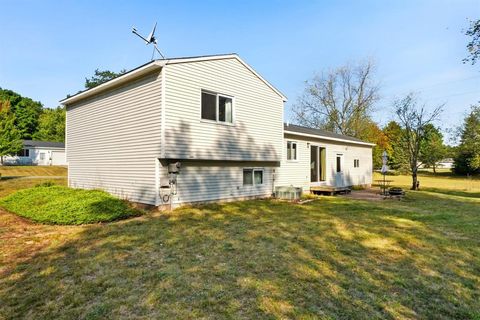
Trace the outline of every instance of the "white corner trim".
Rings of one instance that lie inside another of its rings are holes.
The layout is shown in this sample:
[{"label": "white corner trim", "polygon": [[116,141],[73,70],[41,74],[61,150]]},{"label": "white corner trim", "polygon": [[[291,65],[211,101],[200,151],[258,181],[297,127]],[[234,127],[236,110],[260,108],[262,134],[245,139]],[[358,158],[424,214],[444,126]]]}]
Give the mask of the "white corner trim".
[{"label": "white corner trim", "polygon": [[314,138],[326,140],[343,142],[353,144],[363,145],[366,146],[374,146],[377,144],[371,143],[357,141],[354,141],[345,139],[329,137],[325,136],[310,134],[296,132],[292,131],[284,130],[284,134],[287,134],[301,136]]},{"label": "white corner trim", "polygon": [[164,66],[161,71],[161,125],[161,142],[160,151],[162,158],[165,158],[166,154],[166,150],[165,145],[166,140],[165,136],[166,130],[165,126],[166,124],[166,70],[166,66]]}]

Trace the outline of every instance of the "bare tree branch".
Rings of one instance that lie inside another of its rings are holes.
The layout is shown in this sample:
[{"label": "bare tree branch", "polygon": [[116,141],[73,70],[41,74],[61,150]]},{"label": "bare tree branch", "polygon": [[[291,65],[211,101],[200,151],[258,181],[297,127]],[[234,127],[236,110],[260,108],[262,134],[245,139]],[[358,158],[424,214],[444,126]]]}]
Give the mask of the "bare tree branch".
[{"label": "bare tree branch", "polygon": [[371,61],[354,66],[346,65],[330,71],[320,73],[311,80],[306,82],[306,86],[304,94],[298,100],[293,110],[295,121],[302,125],[330,130],[342,134],[359,137],[363,128],[361,127],[370,120],[370,115],[374,105],[379,98],[378,93],[379,89],[373,80],[374,66]]},{"label": "bare tree branch", "polygon": [[432,111],[428,112],[425,104],[419,105],[417,97],[412,92],[403,98],[395,100],[393,104],[395,113],[401,126],[402,126],[405,131],[404,137],[411,173],[412,171],[412,190],[417,190],[417,173],[420,163],[419,158],[421,145],[426,136],[426,129],[428,125],[437,120],[443,109],[444,104],[435,107]]}]

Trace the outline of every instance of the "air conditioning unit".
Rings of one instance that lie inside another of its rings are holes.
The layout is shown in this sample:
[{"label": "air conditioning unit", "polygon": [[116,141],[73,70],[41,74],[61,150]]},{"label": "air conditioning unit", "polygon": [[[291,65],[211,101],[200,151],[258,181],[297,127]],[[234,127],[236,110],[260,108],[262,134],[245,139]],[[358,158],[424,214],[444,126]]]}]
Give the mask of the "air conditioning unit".
[{"label": "air conditioning unit", "polygon": [[279,186],[275,187],[275,197],[279,199],[292,200],[300,200],[302,193],[302,188],[298,187],[288,186]]}]

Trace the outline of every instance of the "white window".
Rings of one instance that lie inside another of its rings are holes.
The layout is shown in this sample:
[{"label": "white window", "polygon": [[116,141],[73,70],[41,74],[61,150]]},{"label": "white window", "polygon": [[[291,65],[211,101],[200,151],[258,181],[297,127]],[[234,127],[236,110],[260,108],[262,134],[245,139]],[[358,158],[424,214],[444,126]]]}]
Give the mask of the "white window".
[{"label": "white window", "polygon": [[297,160],[297,143],[292,141],[287,141],[287,160]]},{"label": "white window", "polygon": [[233,98],[228,96],[222,95],[220,94],[202,90],[201,99],[201,118],[205,120],[210,120],[223,123],[233,123]]},{"label": "white window", "polygon": [[263,169],[243,169],[243,185],[247,186],[252,185],[250,186],[257,185],[263,185]]},{"label": "white window", "polygon": [[354,159],[354,167],[357,168],[359,167],[359,159]]},{"label": "white window", "polygon": [[45,158],[45,153],[41,152],[40,155],[40,160],[42,160],[42,162]]}]

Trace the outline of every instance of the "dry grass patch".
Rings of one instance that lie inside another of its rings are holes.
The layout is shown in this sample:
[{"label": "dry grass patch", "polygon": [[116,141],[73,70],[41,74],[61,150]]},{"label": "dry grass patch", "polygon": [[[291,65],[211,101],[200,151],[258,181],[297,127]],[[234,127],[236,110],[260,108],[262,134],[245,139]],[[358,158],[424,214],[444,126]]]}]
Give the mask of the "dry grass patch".
[{"label": "dry grass patch", "polygon": [[67,167],[63,166],[0,166],[0,175],[3,177],[16,177],[37,176],[67,176]]}]

